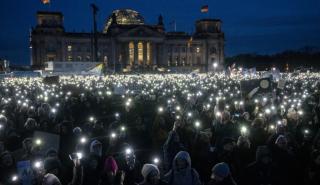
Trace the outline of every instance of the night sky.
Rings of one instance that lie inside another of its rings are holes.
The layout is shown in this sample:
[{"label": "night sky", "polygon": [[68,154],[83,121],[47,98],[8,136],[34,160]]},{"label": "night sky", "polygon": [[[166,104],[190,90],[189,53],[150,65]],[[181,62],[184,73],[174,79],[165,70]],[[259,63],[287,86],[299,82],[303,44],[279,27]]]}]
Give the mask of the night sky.
[{"label": "night sky", "polygon": [[[89,4],[93,2],[97,4],[100,10],[98,16],[98,20],[99,30],[102,31],[105,20],[114,9],[127,8],[131,8],[136,10],[141,13],[147,23],[156,24],[159,14],[163,15],[167,31],[172,31],[173,27],[168,24],[175,20],[177,24],[177,31],[182,31],[189,32],[194,31],[194,24],[195,20],[208,17],[219,18],[223,21],[223,30],[226,36],[226,55],[230,56],[242,53],[250,53],[269,54],[283,51],[289,49],[297,49],[307,46],[311,46],[320,47],[320,0],[219,0],[221,1],[213,0],[51,0],[51,5],[43,5],[40,0],[1,0],[0,5],[1,28],[0,37],[0,58],[4,58],[8,59],[15,64],[29,64],[30,59],[28,43],[29,28],[36,25],[36,12],[39,10],[61,11],[64,15],[64,23],[66,31],[91,31],[92,21],[91,11]],[[200,9],[202,5],[209,5],[209,14],[200,13]]]}]

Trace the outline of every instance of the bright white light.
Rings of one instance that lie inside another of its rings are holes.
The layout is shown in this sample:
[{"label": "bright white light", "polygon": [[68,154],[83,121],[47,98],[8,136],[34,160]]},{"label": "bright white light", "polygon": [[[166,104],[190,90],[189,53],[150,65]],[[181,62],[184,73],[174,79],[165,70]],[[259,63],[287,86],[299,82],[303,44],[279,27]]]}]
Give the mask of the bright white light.
[{"label": "bright white light", "polygon": [[265,112],[266,114],[270,114],[271,112],[271,110],[270,109],[266,109]]},{"label": "bright white light", "polygon": [[217,68],[218,64],[215,62],[214,64],[213,62],[213,67],[216,68]]},{"label": "bright white light", "polygon": [[201,125],[200,121],[196,121],[195,123],[195,127],[199,128]]},{"label": "bright white light", "polygon": [[94,117],[92,115],[90,118],[89,116],[89,121],[92,122],[94,121]]},{"label": "bright white light", "polygon": [[56,113],[58,111],[54,108],[52,108],[51,111],[52,113]]},{"label": "bright white light", "polygon": [[18,180],[18,176],[17,175],[13,175],[11,179],[13,182],[17,181]]},{"label": "bright white light", "polygon": [[159,113],[162,113],[163,111],[163,107],[159,107],[158,110]]},{"label": "bright white light", "polygon": [[41,161],[37,161],[34,163],[34,167],[38,169],[42,166],[42,162]]},{"label": "bright white light", "polygon": [[126,154],[129,155],[132,153],[132,149],[131,148],[127,148],[125,151]]},{"label": "bright white light", "polygon": [[176,108],[177,111],[180,111],[181,109],[180,105],[179,107],[178,105]]},{"label": "bright white light", "polygon": [[160,162],[159,158],[155,157],[153,160],[154,163],[157,164]]},{"label": "bright white light", "polygon": [[245,126],[242,126],[240,130],[242,132],[240,133],[246,134],[248,130],[247,129]]},{"label": "bright white light", "polygon": [[115,113],[115,117],[117,117],[117,118],[121,115],[119,113]]},{"label": "bright white light", "polygon": [[309,134],[311,132],[307,129],[305,129],[304,132],[305,134]]},{"label": "bright white light", "polygon": [[116,138],[117,134],[116,136],[116,133],[112,132],[114,133],[111,133],[111,138]]},{"label": "bright white light", "polygon": [[303,115],[303,111],[299,110],[298,113],[299,115]]},{"label": "bright white light", "polygon": [[42,140],[40,139],[36,139],[35,141],[36,145],[41,145],[42,144]]},{"label": "bright white light", "polygon": [[86,137],[81,137],[80,142],[83,144],[87,142],[87,141]]},{"label": "bright white light", "polygon": [[188,117],[192,117],[192,112],[188,112],[187,115]]},{"label": "bright white light", "polygon": [[82,159],[83,155],[83,153],[79,152],[76,153],[78,159]]},{"label": "bright white light", "polygon": [[121,131],[125,131],[126,130],[125,126],[121,126]]},{"label": "bright white light", "polygon": [[216,116],[219,117],[221,116],[221,112],[217,111],[219,112],[216,112]]},{"label": "bright white light", "polygon": [[275,126],[274,125],[270,125],[270,129],[273,130],[275,129]]}]

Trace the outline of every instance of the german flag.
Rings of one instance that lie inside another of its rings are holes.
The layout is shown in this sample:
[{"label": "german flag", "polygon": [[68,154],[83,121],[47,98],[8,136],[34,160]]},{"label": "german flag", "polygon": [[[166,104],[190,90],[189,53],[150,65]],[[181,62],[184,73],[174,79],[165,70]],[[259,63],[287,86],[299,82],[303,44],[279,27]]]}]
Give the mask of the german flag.
[{"label": "german flag", "polygon": [[42,0],[40,1],[44,4],[50,4],[50,0]]},{"label": "german flag", "polygon": [[201,11],[202,13],[206,13],[210,10],[209,9],[208,5],[205,5],[201,7]]}]

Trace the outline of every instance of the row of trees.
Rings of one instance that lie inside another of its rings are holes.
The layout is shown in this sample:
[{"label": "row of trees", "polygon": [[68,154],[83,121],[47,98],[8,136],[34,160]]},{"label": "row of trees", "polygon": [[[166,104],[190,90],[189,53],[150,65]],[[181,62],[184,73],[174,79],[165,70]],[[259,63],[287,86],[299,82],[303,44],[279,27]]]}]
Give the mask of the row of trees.
[{"label": "row of trees", "polygon": [[304,69],[308,68],[314,70],[320,70],[320,49],[312,47],[306,47],[296,50],[288,50],[283,52],[270,55],[250,54],[242,54],[226,58],[226,65],[229,66],[235,63],[239,66],[244,66],[242,67],[248,68],[257,67],[257,70],[268,70],[272,67],[278,67],[282,71],[292,71],[296,69]]}]

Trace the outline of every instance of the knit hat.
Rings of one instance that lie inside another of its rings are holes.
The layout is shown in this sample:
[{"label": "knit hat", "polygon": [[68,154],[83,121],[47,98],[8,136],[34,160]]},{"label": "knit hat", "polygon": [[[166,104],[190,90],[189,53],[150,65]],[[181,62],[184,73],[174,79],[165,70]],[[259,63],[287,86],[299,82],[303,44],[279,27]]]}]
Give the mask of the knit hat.
[{"label": "knit hat", "polygon": [[230,175],[230,169],[227,163],[223,162],[221,163],[219,163],[215,165],[212,169],[212,175],[218,176],[222,178],[225,178]]},{"label": "knit hat", "polygon": [[76,127],[73,129],[73,133],[76,134],[76,135],[81,134],[82,130],[80,127]]},{"label": "knit hat", "polygon": [[58,155],[58,154],[57,150],[53,148],[49,148],[46,152],[46,157],[49,157],[51,155]]},{"label": "knit hat", "polygon": [[145,180],[147,178],[149,174],[153,171],[157,171],[157,172],[160,176],[160,172],[157,166],[153,164],[144,164],[143,169],[142,167],[141,173]]},{"label": "knit hat", "polygon": [[43,179],[42,185],[61,185],[61,183],[59,179],[53,174],[48,173],[48,174],[45,175]]},{"label": "knit hat", "polygon": [[45,159],[44,164],[44,168],[47,172],[52,170],[55,169],[60,169],[61,165],[60,161],[57,158],[53,157],[49,157]]},{"label": "knit hat", "polygon": [[113,171],[111,172],[116,173],[118,169],[118,166],[114,158],[110,156],[111,157],[109,157],[105,160],[104,167],[104,172],[106,172]]}]

